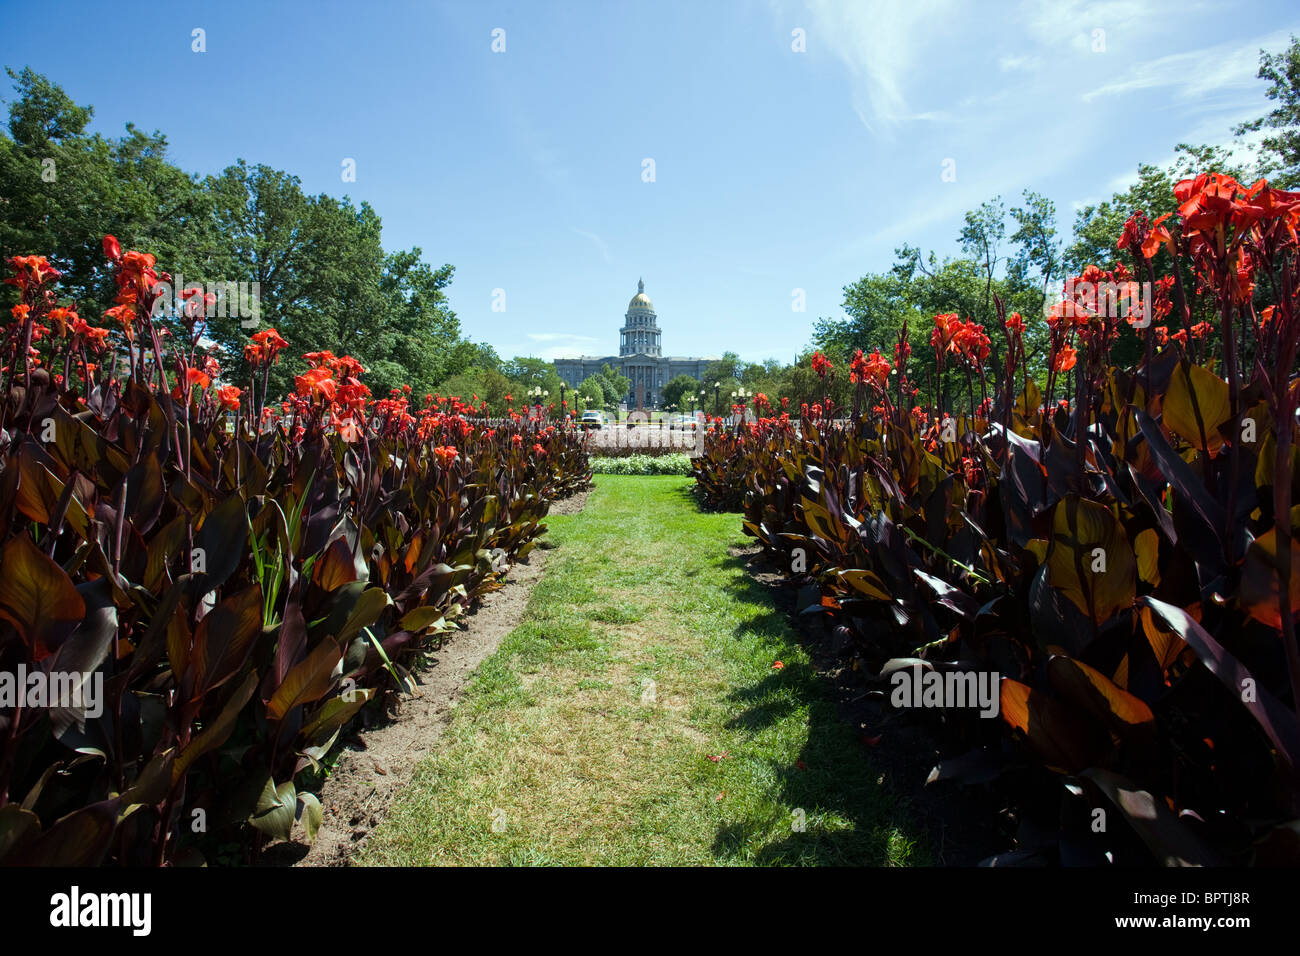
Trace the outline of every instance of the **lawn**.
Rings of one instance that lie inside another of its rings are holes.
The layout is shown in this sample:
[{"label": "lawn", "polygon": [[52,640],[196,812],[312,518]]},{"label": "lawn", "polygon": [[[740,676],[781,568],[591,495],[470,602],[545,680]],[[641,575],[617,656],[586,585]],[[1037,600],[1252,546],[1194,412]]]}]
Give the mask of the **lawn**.
[{"label": "lawn", "polygon": [[701,514],[689,494],[690,478],[599,476],[582,513],[548,518],[548,563],[520,625],[479,669],[437,750],[419,766],[412,781],[357,858],[362,865],[476,864],[825,864],[912,865],[930,862],[903,807],[883,786],[854,730],[843,721],[790,626],[734,552],[748,545],[734,514]]}]

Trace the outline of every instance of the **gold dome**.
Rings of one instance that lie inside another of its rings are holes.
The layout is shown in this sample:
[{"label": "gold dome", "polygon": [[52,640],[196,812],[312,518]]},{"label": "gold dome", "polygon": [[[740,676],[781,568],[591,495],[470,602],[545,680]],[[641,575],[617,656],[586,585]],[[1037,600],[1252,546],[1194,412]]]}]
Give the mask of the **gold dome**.
[{"label": "gold dome", "polygon": [[630,300],[629,307],[629,311],[637,310],[642,311],[653,311],[653,305],[650,299],[644,292],[644,285],[643,281],[639,280],[638,285],[638,293]]}]

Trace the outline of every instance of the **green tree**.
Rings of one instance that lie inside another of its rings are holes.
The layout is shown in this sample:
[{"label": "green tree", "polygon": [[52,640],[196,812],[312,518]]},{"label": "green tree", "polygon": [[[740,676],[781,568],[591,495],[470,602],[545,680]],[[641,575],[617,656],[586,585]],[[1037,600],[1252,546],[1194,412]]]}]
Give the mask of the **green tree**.
[{"label": "green tree", "polygon": [[604,391],[605,409],[614,410],[627,397],[631,384],[631,380],[617,371],[610,364],[604,363],[600,372],[595,378],[599,378]]},{"label": "green tree", "polygon": [[446,264],[436,269],[424,262],[419,248],[388,254],[379,285],[384,305],[386,327],[392,330],[392,361],[407,373],[407,380],[420,400],[446,378],[456,346],[461,342],[459,321],[448,305],[445,291],[455,270]]},{"label": "green tree", "polygon": [[1293,189],[1300,185],[1300,41],[1292,34],[1289,46],[1275,55],[1261,50],[1258,77],[1271,83],[1265,96],[1277,105],[1264,116],[1238,126],[1237,135],[1264,129],[1273,131],[1263,138],[1259,174],[1270,178],[1277,187]]},{"label": "green tree", "polygon": [[744,364],[737,353],[730,351],[726,351],[721,358],[709,363],[706,367],[701,381],[707,384],[710,389],[715,382],[721,382],[724,388],[733,388],[740,382]]},{"label": "green tree", "polygon": [[1017,248],[1008,265],[1008,278],[1013,285],[1041,284],[1042,293],[1039,314],[1046,301],[1052,279],[1061,280],[1061,243],[1057,234],[1055,204],[1049,199],[1029,190],[1023,192],[1024,205],[1012,208],[1011,215],[1018,227],[1010,239]]},{"label": "green tree", "polygon": [[701,388],[700,383],[690,376],[685,374],[679,374],[664,385],[661,393],[662,403],[666,408],[682,409],[682,396],[686,394],[701,394]]},{"label": "green tree", "polygon": [[540,388],[549,394],[548,402],[554,402],[558,405],[561,400],[561,387],[563,383],[551,362],[539,358],[518,356],[502,366],[502,371],[517,390],[517,394],[524,395],[534,388]]},{"label": "green tree", "polygon": [[87,321],[96,321],[115,295],[102,247],[103,236],[116,235],[123,248],[155,253],[162,268],[202,280],[218,239],[211,223],[209,198],[196,180],[168,162],[166,138],[160,133],[146,134],[127,123],[125,135],[114,140],[85,132],[94,108],[75,104],[59,86],[30,69],[8,70],[17,95],[9,104],[8,137],[0,132],[0,256],[43,254],[62,272],[60,295],[75,301]]},{"label": "green tree", "polygon": [[993,318],[993,304],[992,299],[994,275],[1000,262],[999,247],[1005,236],[1005,208],[999,196],[965,214],[959,240],[963,250],[980,270],[984,281],[984,291],[981,305],[973,314],[975,321],[988,326]]},{"label": "green tree", "polygon": [[589,409],[602,410],[609,410],[612,406],[607,400],[603,380],[598,376],[592,376],[581,383],[577,388],[574,401],[574,410],[580,413]]}]

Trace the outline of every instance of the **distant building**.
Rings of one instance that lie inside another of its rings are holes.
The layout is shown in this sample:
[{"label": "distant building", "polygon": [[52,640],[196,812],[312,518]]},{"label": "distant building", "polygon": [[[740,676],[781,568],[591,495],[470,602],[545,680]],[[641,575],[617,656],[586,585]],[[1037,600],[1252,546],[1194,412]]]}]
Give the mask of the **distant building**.
[{"label": "distant building", "polygon": [[706,368],[714,358],[662,356],[661,334],[652,302],[644,291],[644,282],[638,281],[638,292],[630,301],[620,333],[620,348],[617,356],[558,359],[553,362],[559,378],[574,389],[588,378],[599,373],[604,365],[608,365],[630,380],[629,390],[624,400],[630,408],[656,408],[660,405],[663,387],[676,376],[684,374],[698,380],[702,379]]}]

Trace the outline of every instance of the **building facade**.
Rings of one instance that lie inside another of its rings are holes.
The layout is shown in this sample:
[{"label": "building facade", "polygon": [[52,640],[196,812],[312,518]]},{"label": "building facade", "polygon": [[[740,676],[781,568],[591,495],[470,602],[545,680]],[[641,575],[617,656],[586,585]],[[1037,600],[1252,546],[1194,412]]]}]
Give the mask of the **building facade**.
[{"label": "building facade", "polygon": [[599,373],[606,363],[630,380],[629,389],[624,401],[631,408],[656,408],[660,406],[663,387],[676,376],[684,374],[698,380],[702,379],[706,368],[714,358],[663,356],[661,336],[652,302],[644,291],[644,282],[638,281],[638,292],[630,301],[619,336],[619,355],[601,357],[583,356],[578,358],[558,359],[553,362],[559,378],[574,389],[588,378]]}]

